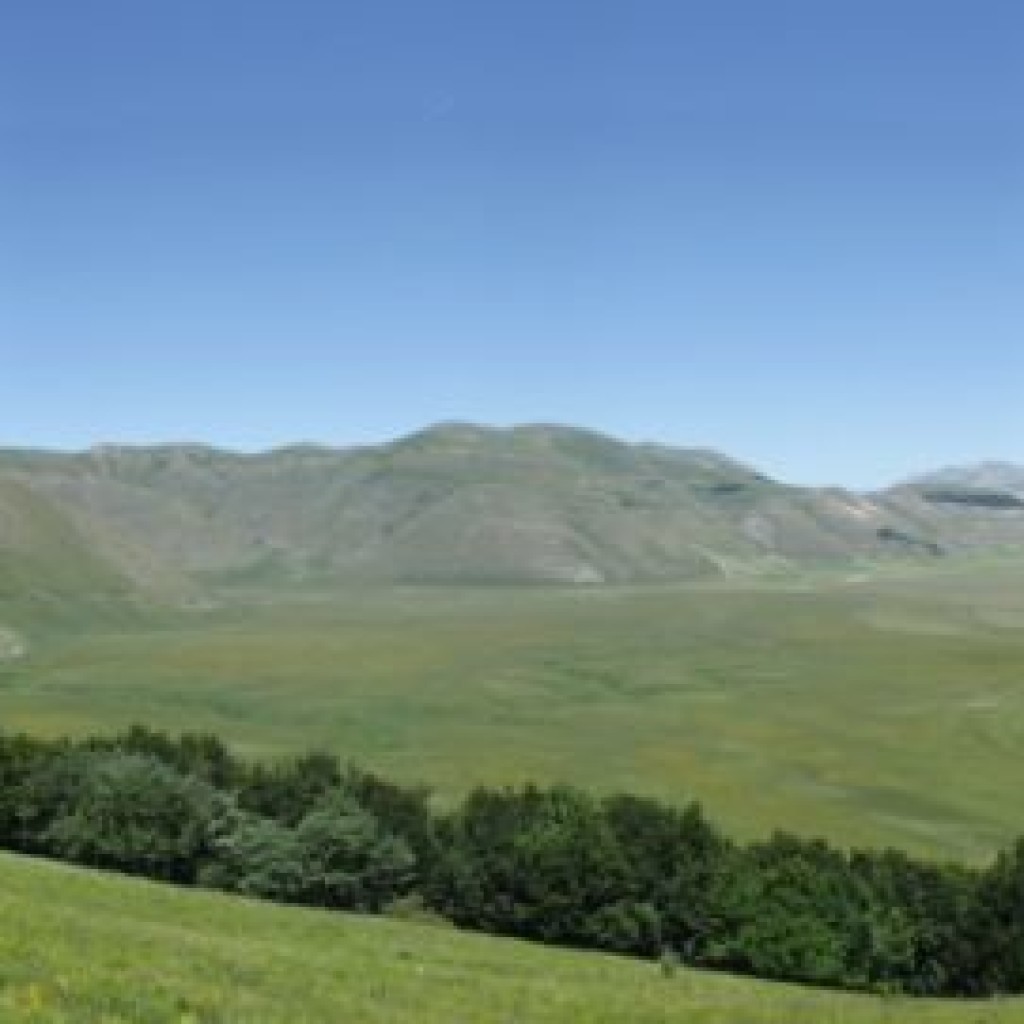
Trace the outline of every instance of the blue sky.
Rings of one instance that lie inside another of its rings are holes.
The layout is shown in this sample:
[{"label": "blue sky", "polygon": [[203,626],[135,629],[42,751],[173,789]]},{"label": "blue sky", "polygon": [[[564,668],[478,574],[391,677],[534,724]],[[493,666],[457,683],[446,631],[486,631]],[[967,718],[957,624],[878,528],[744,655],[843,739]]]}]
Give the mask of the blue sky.
[{"label": "blue sky", "polygon": [[527,0],[509,1],[35,0],[5,10],[0,51],[0,444],[80,447],[99,441],[195,439],[251,449],[300,439],[339,443],[385,439],[441,419],[574,422],[629,438],[714,446],[793,482],[873,485],[938,464],[992,457],[1024,462],[1024,10],[1018,0]]}]

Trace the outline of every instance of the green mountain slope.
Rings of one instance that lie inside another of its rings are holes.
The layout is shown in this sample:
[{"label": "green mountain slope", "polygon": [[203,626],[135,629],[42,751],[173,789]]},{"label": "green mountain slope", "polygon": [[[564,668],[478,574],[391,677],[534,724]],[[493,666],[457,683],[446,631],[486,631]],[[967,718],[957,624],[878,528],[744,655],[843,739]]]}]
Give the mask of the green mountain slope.
[{"label": "green mountain slope", "polygon": [[674,1024],[768,1024],[873,1024],[898,1020],[912,1024],[1024,1022],[1024,1005],[1018,999],[987,1003],[918,1001],[851,996],[682,970],[665,976],[656,964],[466,934],[440,927],[272,906],[194,890],[186,890],[0,854],[0,1020],[42,1024],[326,1024],[348,1020],[362,1024],[519,1024]]},{"label": "green mountain slope", "polygon": [[389,444],[350,449],[297,446],[249,456],[189,444],[137,448],[105,446],[78,454],[0,451],[0,474],[45,497],[71,521],[96,555],[141,584],[165,583],[179,574],[256,583],[286,580],[593,583],[741,574],[824,561],[894,556],[931,558],[948,548],[1024,543],[1024,507],[933,501],[920,483],[869,496],[836,489],[807,489],[784,485],[714,452],[618,441],[589,431],[541,425],[500,430],[446,423]]},{"label": "green mountain slope", "polygon": [[54,596],[114,592],[125,589],[125,581],[107,564],[90,550],[85,538],[76,531],[68,519],[29,487],[17,481],[0,479],[0,598],[8,599],[31,590],[48,593]]},{"label": "green mountain slope", "polygon": [[21,656],[28,645],[21,630],[39,625],[67,624],[101,616],[108,617],[119,609],[124,610],[141,596],[136,587],[114,564],[98,553],[91,537],[79,530],[57,501],[43,495],[23,482],[0,474],[0,662]]}]

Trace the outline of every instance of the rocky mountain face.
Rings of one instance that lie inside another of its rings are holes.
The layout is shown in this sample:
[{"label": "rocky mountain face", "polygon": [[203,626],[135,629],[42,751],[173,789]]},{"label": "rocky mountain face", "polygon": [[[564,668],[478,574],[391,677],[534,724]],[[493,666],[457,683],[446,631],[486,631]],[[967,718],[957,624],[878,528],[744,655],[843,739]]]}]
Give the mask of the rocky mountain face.
[{"label": "rocky mountain face", "polygon": [[956,549],[1024,544],[1024,468],[1002,465],[943,471],[876,494],[786,486],[713,451],[626,443],[584,430],[553,426],[527,426],[502,430],[446,423],[388,444],[348,449],[298,445],[250,456],[197,445],[104,446],[74,455],[11,449],[0,451],[0,586],[117,591],[126,588],[185,595],[211,583],[270,584],[283,581],[396,582],[590,583],[668,580],[747,573],[777,566],[890,556],[936,558]]}]

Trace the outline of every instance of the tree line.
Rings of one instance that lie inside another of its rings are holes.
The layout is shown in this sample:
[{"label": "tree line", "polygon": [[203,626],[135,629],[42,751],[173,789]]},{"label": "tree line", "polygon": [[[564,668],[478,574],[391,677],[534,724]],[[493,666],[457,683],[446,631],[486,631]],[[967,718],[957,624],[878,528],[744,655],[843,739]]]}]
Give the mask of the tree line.
[{"label": "tree line", "polygon": [[740,845],[708,821],[698,803],[676,808],[646,797],[619,795],[600,799],[566,786],[474,790],[455,808],[436,811],[425,788],[403,786],[319,752],[267,764],[241,759],[213,735],[169,735],[137,726],[120,735],[72,741],[0,734],[0,846],[13,851],[295,904],[347,910],[432,915],[464,928],[570,946],[649,956],[766,978],[893,993],[977,996],[1024,992],[1024,838],[985,869],[922,861],[892,849],[846,851],[781,832],[764,841]]}]

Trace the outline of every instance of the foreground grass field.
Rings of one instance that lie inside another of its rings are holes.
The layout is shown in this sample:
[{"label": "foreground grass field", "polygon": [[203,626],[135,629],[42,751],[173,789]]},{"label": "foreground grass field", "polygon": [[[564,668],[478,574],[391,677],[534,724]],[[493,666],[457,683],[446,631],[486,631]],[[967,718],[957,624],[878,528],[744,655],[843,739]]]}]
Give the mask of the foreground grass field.
[{"label": "foreground grass field", "polygon": [[223,606],[116,632],[108,626],[45,637],[26,658],[0,665],[0,723],[47,735],[109,731],[136,721],[173,730],[212,730],[243,750],[264,755],[324,747],[402,780],[427,782],[443,799],[478,783],[568,780],[592,791],[624,790],[678,800],[700,797],[713,818],[741,837],[760,836],[778,826],[852,845],[893,844],[917,853],[980,861],[1024,830],[1019,800],[1019,752],[1024,736],[1024,566],[1020,561],[949,564],[941,570],[857,570],[741,584],[639,589],[391,589],[358,593],[251,595]]},{"label": "foreground grass field", "polygon": [[969,1024],[1024,1022],[1024,1001],[960,1003],[851,996],[682,970],[665,977],[657,964],[476,936],[441,927],[272,906],[194,890],[185,890],[0,854],[0,1020],[44,1024],[283,1024],[353,1022],[364,1024],[613,1024],[738,1024],[882,1024],[886,1022]]}]

